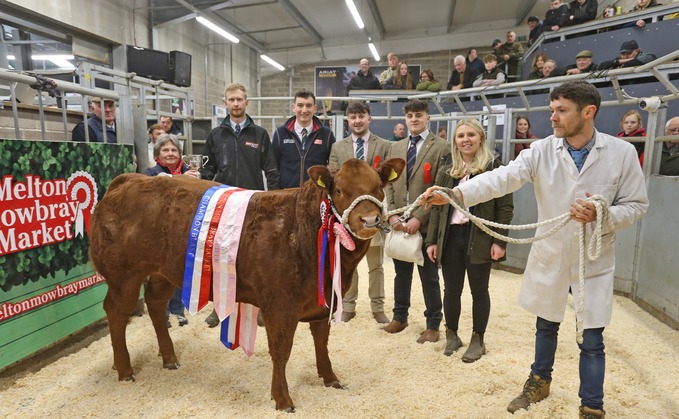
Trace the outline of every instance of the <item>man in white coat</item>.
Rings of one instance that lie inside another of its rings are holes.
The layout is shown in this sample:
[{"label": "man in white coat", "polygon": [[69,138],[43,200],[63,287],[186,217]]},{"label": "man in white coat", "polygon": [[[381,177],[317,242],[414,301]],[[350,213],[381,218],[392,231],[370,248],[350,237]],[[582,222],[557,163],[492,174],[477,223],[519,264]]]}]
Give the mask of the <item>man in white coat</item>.
[{"label": "man in white coat", "polygon": [[[538,221],[547,220],[570,210],[571,219],[580,223],[591,223],[597,219],[594,205],[585,199],[591,195],[602,195],[608,204],[614,231],[603,231],[608,238],[615,231],[629,227],[640,219],[649,206],[644,177],[634,148],[631,144],[597,131],[593,123],[602,99],[595,87],[584,81],[565,82],[552,91],[549,98],[553,135],[535,142],[508,165],[480,175],[453,189],[452,193],[467,207],[516,191],[526,182],[533,182],[538,209]],[[535,359],[522,393],[509,404],[508,409],[512,413],[548,397],[557,343],[557,334],[564,315],[569,292],[573,294],[574,301],[578,301],[578,223],[569,223],[556,234],[533,244],[528,259],[519,297],[519,305],[537,316],[536,328]],[[600,257],[594,261],[587,260],[585,265],[584,340],[580,347],[580,418],[604,417],[603,392],[605,357],[602,332],[611,320],[614,277],[614,245],[602,249]],[[429,188],[430,204],[448,204],[446,200],[432,193],[435,188]],[[536,234],[541,234],[552,226],[537,228]],[[587,231],[591,234],[593,224],[589,224]]]}]

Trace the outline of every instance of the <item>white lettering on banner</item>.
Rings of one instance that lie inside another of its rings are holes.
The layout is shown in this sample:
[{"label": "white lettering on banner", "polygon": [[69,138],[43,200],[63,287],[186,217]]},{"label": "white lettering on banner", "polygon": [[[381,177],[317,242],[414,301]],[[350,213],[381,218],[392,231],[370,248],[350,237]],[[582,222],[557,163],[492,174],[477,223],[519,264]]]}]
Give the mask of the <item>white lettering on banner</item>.
[{"label": "white lettering on banner", "polygon": [[89,217],[96,204],[96,184],[90,174],[79,170],[68,179],[43,180],[38,176],[27,174],[24,182],[17,182],[12,175],[4,176],[0,185],[0,223],[0,256],[73,239],[74,238],[73,225],[77,223],[89,225]]},{"label": "white lettering on banner", "polygon": [[95,272],[95,274],[68,284],[64,286],[56,284],[55,288],[21,301],[13,303],[9,302],[0,303],[0,321],[3,321],[43,306],[54,301],[68,297],[88,288],[105,281],[104,277]]}]

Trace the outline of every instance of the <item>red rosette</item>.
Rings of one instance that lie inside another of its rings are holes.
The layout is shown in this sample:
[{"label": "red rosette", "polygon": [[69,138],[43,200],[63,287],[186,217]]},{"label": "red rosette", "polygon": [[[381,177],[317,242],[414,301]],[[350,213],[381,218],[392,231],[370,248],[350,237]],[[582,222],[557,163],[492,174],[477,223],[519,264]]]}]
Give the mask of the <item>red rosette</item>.
[{"label": "red rosette", "polygon": [[90,223],[90,218],[94,210],[98,200],[97,195],[98,194],[97,185],[92,175],[84,171],[75,171],[67,180],[67,200],[78,202],[79,206],[75,221],[76,235],[83,235],[82,229],[83,223],[86,231],[89,235]]},{"label": "red rosette", "polygon": [[433,181],[431,170],[432,168],[431,163],[427,162],[423,165],[424,171],[424,183],[428,185],[432,183]]},{"label": "red rosette", "polygon": [[373,164],[373,168],[377,170],[381,161],[381,157],[378,155],[377,154],[374,158]]},{"label": "red rosette", "polygon": [[345,248],[350,251],[355,250],[355,244],[348,232],[341,224],[337,222],[333,224],[333,231],[336,236],[340,240],[340,244]]}]

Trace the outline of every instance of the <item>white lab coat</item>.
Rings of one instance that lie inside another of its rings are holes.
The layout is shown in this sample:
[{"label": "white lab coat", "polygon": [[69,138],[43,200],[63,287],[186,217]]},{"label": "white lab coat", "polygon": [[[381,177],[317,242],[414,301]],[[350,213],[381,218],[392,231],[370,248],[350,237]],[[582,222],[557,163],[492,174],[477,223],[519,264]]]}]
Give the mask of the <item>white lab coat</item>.
[{"label": "white lab coat", "polygon": [[[534,183],[538,212],[538,221],[549,219],[569,211],[571,203],[578,199],[586,199],[585,192],[604,197],[608,203],[615,231],[629,227],[641,218],[649,206],[644,178],[635,149],[631,144],[606,134],[596,132],[595,144],[579,174],[562,138],[551,136],[533,143],[529,149],[523,150],[515,160],[490,172],[483,173],[460,185],[465,205],[472,206],[517,190],[526,182]],[[578,297],[578,232],[580,223],[571,221],[556,234],[532,244],[518,300],[519,305],[531,313],[553,322],[562,322],[570,288],[576,302]],[[615,247],[607,246],[596,261],[587,260],[585,268],[585,303],[584,328],[606,327],[611,320],[614,278]],[[539,227],[537,234],[549,230],[553,225]],[[588,239],[595,223],[588,223]],[[604,242],[611,232],[605,229]]]}]

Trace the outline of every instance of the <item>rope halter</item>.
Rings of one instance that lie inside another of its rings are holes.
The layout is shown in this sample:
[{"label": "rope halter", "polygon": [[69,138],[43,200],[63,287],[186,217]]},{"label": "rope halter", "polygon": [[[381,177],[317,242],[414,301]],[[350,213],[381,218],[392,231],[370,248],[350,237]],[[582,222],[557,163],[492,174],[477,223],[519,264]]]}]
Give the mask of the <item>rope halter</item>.
[{"label": "rope halter", "polygon": [[[352,230],[348,222],[348,219],[351,212],[360,202],[367,200],[376,204],[382,213],[381,219],[384,219],[386,215],[386,202],[379,200],[371,195],[362,195],[356,198],[349,207],[346,208],[341,216],[337,210],[331,197],[328,193],[327,198],[333,212],[339,223],[356,238],[362,240],[367,240],[364,238],[360,237],[354,232]],[[381,228],[381,224],[379,221],[376,227]],[[384,200],[386,201],[386,195]]]}]

